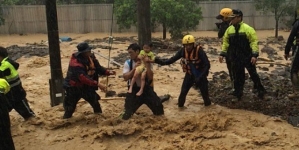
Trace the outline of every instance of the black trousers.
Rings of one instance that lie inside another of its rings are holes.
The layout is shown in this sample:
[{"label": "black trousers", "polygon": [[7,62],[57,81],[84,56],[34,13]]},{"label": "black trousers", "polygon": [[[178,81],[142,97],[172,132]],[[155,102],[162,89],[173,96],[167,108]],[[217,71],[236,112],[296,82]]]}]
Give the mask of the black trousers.
[{"label": "black trousers", "polygon": [[194,84],[194,82],[199,89],[201,93],[203,99],[206,106],[210,104],[211,104],[210,97],[209,99],[208,82],[207,77],[202,77],[199,82],[195,83],[195,78],[191,75],[188,73],[186,73],[182,84],[181,90],[178,101],[178,105],[179,107],[183,107],[186,100],[186,97],[190,89]]},{"label": "black trousers", "polygon": [[9,113],[8,108],[6,97],[2,94],[0,94],[0,102],[1,100],[0,107],[0,137],[0,150],[15,150],[14,143],[12,138],[10,126],[11,126],[10,121]]},{"label": "black trousers", "polygon": [[294,90],[299,90],[298,71],[299,73],[299,57],[298,48],[297,50],[298,45],[296,48],[293,49],[293,54],[292,52],[293,58],[291,66],[291,80]]},{"label": "black trousers", "polygon": [[6,96],[8,100],[8,108],[10,112],[13,108],[14,109],[26,120],[31,117],[35,115],[35,114],[31,109],[26,98],[26,92],[23,88],[21,84],[18,85],[13,87],[12,87],[8,93],[7,92]]},{"label": "black trousers", "polygon": [[79,100],[82,98],[85,100],[92,106],[94,113],[102,113],[102,110],[99,102],[100,98],[100,97],[93,88],[87,88],[69,87],[65,89],[65,98],[63,104],[65,112],[63,118],[68,118],[72,117],[73,113],[75,112],[76,106]]},{"label": "black trousers", "polygon": [[[243,94],[243,92],[245,81],[245,68],[247,69],[250,75],[256,89],[257,89],[260,95],[261,92],[261,94],[265,92],[265,89],[261,83],[259,76],[257,73],[256,68],[256,66],[251,63],[250,60],[251,59],[246,59],[240,60],[242,59],[239,59],[232,61],[232,65],[233,75],[234,81],[235,95],[237,98],[241,98]],[[263,96],[262,94],[261,96]]]},{"label": "black trousers", "polygon": [[[232,61],[226,57],[226,63],[229,74],[229,75],[231,82],[234,82],[233,73],[234,75],[232,67]],[[249,66],[245,65],[245,67],[247,70],[250,76],[250,78],[251,78],[254,84],[254,87],[252,88],[257,89],[258,87],[258,85],[253,80],[251,77],[254,76],[255,76],[256,70],[257,69],[251,69],[251,66]]]},{"label": "black trousers", "polygon": [[162,104],[161,100],[154,91],[152,87],[146,84],[144,90],[143,94],[140,96],[136,96],[136,93],[139,91],[140,87],[134,86],[133,87],[132,93],[127,93],[127,95],[125,101],[125,106],[124,104],[125,110],[123,116],[122,114],[122,119],[126,120],[130,118],[137,110],[141,105],[146,104],[150,109],[153,113],[155,115],[163,115],[164,113],[163,105]]},{"label": "black trousers", "polygon": [[227,68],[229,73],[229,75],[231,82],[233,82],[233,78],[232,65],[232,61],[226,57],[225,56]]}]

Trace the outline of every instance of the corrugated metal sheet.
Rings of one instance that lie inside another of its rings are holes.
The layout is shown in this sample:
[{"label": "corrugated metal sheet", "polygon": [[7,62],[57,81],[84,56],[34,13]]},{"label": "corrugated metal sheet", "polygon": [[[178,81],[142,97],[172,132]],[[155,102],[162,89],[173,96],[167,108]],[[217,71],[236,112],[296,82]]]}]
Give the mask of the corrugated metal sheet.
[{"label": "corrugated metal sheet", "polygon": [[[104,32],[109,33],[111,25],[112,5],[108,4],[86,5],[58,5],[57,10],[59,26],[59,33],[79,33],[100,32]],[[6,18],[6,23],[4,26],[0,26],[0,34],[15,34],[38,33],[47,33],[46,19],[45,6],[41,5],[34,5],[30,6],[17,6],[3,7],[4,15],[5,20]],[[274,15],[272,14],[264,14],[255,10],[253,2],[203,2],[198,5],[202,8],[203,19],[199,23],[197,30],[216,30],[215,22],[217,22],[215,17],[223,7],[238,8],[243,11],[244,17],[244,21],[258,30],[261,29],[273,29],[275,24]],[[116,23],[116,19],[114,16],[113,32],[120,32]],[[128,32],[136,32],[136,28],[132,27],[131,29],[125,30],[121,31]],[[159,28],[154,31],[163,31]],[[280,26],[284,26],[281,23]]]}]

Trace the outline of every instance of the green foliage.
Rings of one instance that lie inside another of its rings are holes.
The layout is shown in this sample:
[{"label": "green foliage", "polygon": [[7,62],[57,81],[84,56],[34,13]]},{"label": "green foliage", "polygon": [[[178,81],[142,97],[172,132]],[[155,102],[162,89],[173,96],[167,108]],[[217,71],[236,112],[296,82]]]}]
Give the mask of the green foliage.
[{"label": "green foliage", "polygon": [[16,3],[16,2],[20,0],[2,0],[0,4],[0,6],[5,5],[12,5]]},{"label": "green foliage", "polygon": [[286,16],[289,9],[290,10],[294,10],[294,2],[296,1],[288,0],[254,0],[256,9],[259,10],[261,10],[265,12],[271,11],[270,12],[274,13],[275,17],[276,24],[275,25],[275,37],[278,37],[278,23],[282,16]]},{"label": "green foliage", "polygon": [[12,5],[19,1],[20,0],[2,0],[0,4],[0,6],[3,5]]},{"label": "green foliage", "polygon": [[[57,4],[98,4],[107,3],[111,3],[114,1],[112,0],[56,0]],[[0,2],[2,3],[0,4],[7,5],[41,5],[45,4],[45,0],[4,0]]]},{"label": "green foliage", "polygon": [[1,12],[0,14],[0,26],[5,24],[5,19],[3,18]]},{"label": "green foliage", "polygon": [[187,31],[195,29],[198,24],[199,20],[202,19],[202,13],[200,8],[193,2],[192,1],[180,0],[175,1],[171,0],[152,0],[152,3],[151,8],[153,21],[157,21],[156,22],[152,24],[164,24],[166,28],[168,28],[172,38],[176,39],[178,38],[182,38],[183,34],[183,31]]},{"label": "green foliage", "polygon": [[65,4],[100,4],[107,3],[111,3],[114,1],[112,0],[57,0],[60,2],[58,3]]},{"label": "green foliage", "polygon": [[195,3],[190,1],[182,0],[173,1],[171,0],[152,0],[152,6],[151,4],[152,13],[152,17],[156,20],[152,20],[157,22],[153,24],[164,24],[167,29],[168,27],[170,35],[173,39],[182,38],[183,34],[183,31],[187,31],[195,29],[197,25],[199,20],[202,19],[201,13],[201,9],[195,5]]},{"label": "green foliage", "polygon": [[293,10],[294,6],[294,1],[286,0],[254,0],[256,9],[259,10],[263,10],[261,11],[267,12],[269,11],[275,14],[275,19],[279,19],[283,14],[284,16],[289,9]]},{"label": "green foliage", "polygon": [[16,4],[15,3],[19,0],[2,0],[0,4],[0,21],[0,26],[5,24],[5,20],[3,16],[3,9],[2,11],[3,8],[1,6],[10,5]]},{"label": "green foliage", "polygon": [[42,0],[14,0],[17,1],[13,4],[18,5],[44,5],[45,3],[44,2],[46,1]]},{"label": "green foliage", "polygon": [[[181,38],[183,35],[183,31],[189,31],[195,29],[199,22],[202,18],[202,14],[201,10],[195,3],[195,2],[183,0],[175,0],[177,1],[169,0],[151,0],[151,24],[153,29],[161,25],[167,29],[168,29],[170,34],[172,38]],[[136,5],[135,0],[115,0],[115,5],[116,11],[115,9],[117,20],[117,24],[119,25],[120,29],[129,28],[133,25],[136,26],[137,18],[136,9]]]},{"label": "green foliage", "polygon": [[281,20],[286,26],[291,27],[295,20],[298,19],[299,15],[298,12],[299,14],[299,0],[297,0],[293,3],[295,3],[293,6],[286,10],[286,14],[287,18],[284,18]]},{"label": "green foliage", "polygon": [[137,5],[135,1],[136,0],[115,0],[114,5],[114,9],[115,15],[117,18],[117,24],[119,25],[119,29],[129,29],[132,25],[135,26],[137,25]]}]

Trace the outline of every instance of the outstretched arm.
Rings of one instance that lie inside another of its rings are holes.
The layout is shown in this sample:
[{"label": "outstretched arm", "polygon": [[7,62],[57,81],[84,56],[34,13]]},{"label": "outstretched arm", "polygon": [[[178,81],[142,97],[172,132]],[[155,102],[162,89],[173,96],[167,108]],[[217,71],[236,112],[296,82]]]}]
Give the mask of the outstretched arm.
[{"label": "outstretched arm", "polygon": [[100,65],[100,64],[94,55],[91,56],[91,57],[94,63],[96,71],[97,74],[101,75],[105,75],[109,76],[110,75],[114,75],[115,73],[115,71],[111,71],[104,67]]},{"label": "outstretched arm", "polygon": [[168,59],[164,60],[160,59],[156,57],[154,61],[156,63],[162,65],[168,65],[173,63],[179,59],[182,58],[182,54],[184,49],[179,50],[173,57],[172,57]]}]

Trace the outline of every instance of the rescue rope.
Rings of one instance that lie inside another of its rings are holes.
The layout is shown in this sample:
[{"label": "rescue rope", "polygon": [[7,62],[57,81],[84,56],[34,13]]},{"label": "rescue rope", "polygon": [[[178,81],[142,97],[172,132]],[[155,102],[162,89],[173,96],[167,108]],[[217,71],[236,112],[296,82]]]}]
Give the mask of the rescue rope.
[{"label": "rescue rope", "polygon": [[[110,33],[109,40],[109,49],[108,62],[107,69],[109,69],[110,61],[111,57],[111,53],[113,40],[112,34],[113,30],[113,22],[114,16],[113,18],[114,12],[114,0],[113,0],[112,5],[112,11],[111,20],[112,18],[111,23]],[[107,97],[109,79],[107,75],[106,80],[106,88],[107,88],[106,92],[105,97]]]}]

